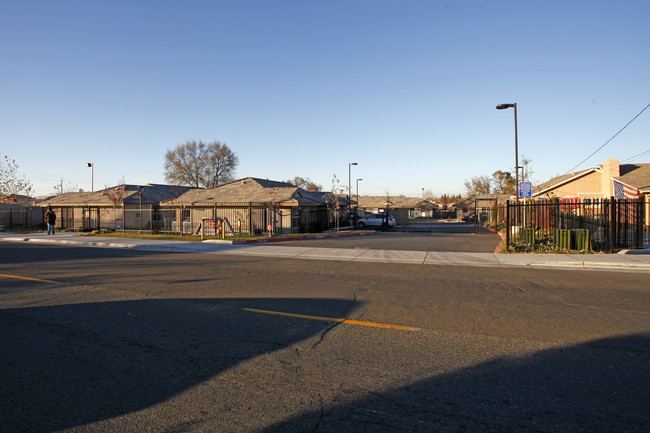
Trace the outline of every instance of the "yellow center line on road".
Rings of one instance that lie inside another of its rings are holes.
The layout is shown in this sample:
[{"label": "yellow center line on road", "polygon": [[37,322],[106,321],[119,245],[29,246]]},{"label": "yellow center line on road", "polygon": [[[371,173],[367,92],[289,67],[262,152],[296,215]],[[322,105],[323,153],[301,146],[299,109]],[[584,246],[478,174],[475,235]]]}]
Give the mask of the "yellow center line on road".
[{"label": "yellow center line on road", "polygon": [[51,283],[55,283],[55,281],[39,279],[37,278],[26,277],[13,275],[5,274],[0,274],[0,277],[10,278],[26,280],[31,281],[44,282]]},{"label": "yellow center line on road", "polygon": [[384,328],[401,330],[416,331],[420,329],[418,328],[405,326],[364,321],[353,320],[342,318],[333,318],[300,314],[274,311],[250,308],[243,308],[243,310],[251,312],[266,314],[283,316],[313,320],[336,322],[353,325],[372,327]]}]

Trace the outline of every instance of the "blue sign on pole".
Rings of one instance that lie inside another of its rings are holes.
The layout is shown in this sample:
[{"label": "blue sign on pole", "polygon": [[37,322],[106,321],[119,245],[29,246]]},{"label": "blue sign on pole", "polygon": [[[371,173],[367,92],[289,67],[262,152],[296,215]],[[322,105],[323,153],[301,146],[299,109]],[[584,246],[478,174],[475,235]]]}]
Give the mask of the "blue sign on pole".
[{"label": "blue sign on pole", "polygon": [[520,182],[519,185],[519,197],[532,197],[532,182]]}]

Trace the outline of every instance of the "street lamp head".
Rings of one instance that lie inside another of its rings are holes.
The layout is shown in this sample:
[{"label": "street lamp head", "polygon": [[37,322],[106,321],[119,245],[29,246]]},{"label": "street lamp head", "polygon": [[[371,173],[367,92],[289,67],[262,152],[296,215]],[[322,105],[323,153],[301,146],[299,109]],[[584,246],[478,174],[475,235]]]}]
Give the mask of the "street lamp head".
[{"label": "street lamp head", "polygon": [[502,110],[504,109],[511,108],[515,107],[515,104],[511,103],[508,103],[504,104],[500,104],[496,106],[496,109]]},{"label": "street lamp head", "polygon": [[87,167],[92,167],[93,165],[93,163],[87,163]]},{"label": "street lamp head", "polygon": [[353,163],[349,163],[350,166],[355,165],[355,166],[359,164],[355,162]]}]

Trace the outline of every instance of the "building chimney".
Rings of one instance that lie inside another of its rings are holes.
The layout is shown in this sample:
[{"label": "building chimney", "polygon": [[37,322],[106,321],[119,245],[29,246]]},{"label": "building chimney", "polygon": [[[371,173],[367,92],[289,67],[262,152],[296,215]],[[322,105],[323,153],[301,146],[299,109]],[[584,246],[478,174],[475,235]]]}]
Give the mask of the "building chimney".
[{"label": "building chimney", "polygon": [[602,189],[604,198],[608,198],[614,196],[613,183],[612,178],[620,176],[620,169],[619,160],[614,158],[610,158],[604,162],[602,168],[603,172],[602,179]]}]

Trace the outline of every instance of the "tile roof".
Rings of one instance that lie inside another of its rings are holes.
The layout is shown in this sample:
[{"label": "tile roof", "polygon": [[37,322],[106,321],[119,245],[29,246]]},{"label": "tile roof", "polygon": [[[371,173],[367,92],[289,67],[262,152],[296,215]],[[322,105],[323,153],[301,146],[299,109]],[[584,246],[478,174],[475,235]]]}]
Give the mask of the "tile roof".
[{"label": "tile roof", "polygon": [[[619,168],[620,176],[612,178],[634,187],[646,193],[650,192],[650,164],[644,163],[638,164],[620,164]],[[561,185],[572,181],[587,174],[602,170],[601,166],[592,168],[559,176],[553,178],[548,181],[534,187],[533,190],[533,195],[539,195],[550,189],[555,188]]]},{"label": "tile roof", "polygon": [[592,168],[584,170],[570,173],[558,176],[551,179],[537,186],[533,187],[533,196],[540,194],[549,189],[554,188],[558,186],[588,174],[597,170],[597,168]]},{"label": "tile roof", "polygon": [[388,200],[389,207],[393,208],[400,208],[407,209],[436,207],[437,205],[433,202],[416,197],[396,196],[359,196],[358,201],[358,206],[364,208],[384,208]]},{"label": "tile roof", "polygon": [[210,189],[192,190],[176,198],[165,201],[162,205],[229,203],[245,203],[254,202],[259,203],[276,202],[288,205],[319,205],[324,204],[323,193],[312,193],[289,183],[248,177]]},{"label": "tile roof", "polygon": [[124,195],[123,199],[124,203],[139,203],[140,199],[140,188],[142,188],[142,204],[157,204],[164,200],[177,196],[195,188],[184,186],[153,184],[139,185],[125,184],[93,192],[74,192],[64,193],[57,196],[49,197],[39,201],[35,204],[46,206],[48,205],[57,206],[105,206],[114,205],[110,197],[111,193],[115,194],[119,189],[124,189]]},{"label": "tile roof", "polygon": [[613,178],[615,179],[640,190],[645,193],[650,193],[650,164],[620,164],[620,176]]}]

